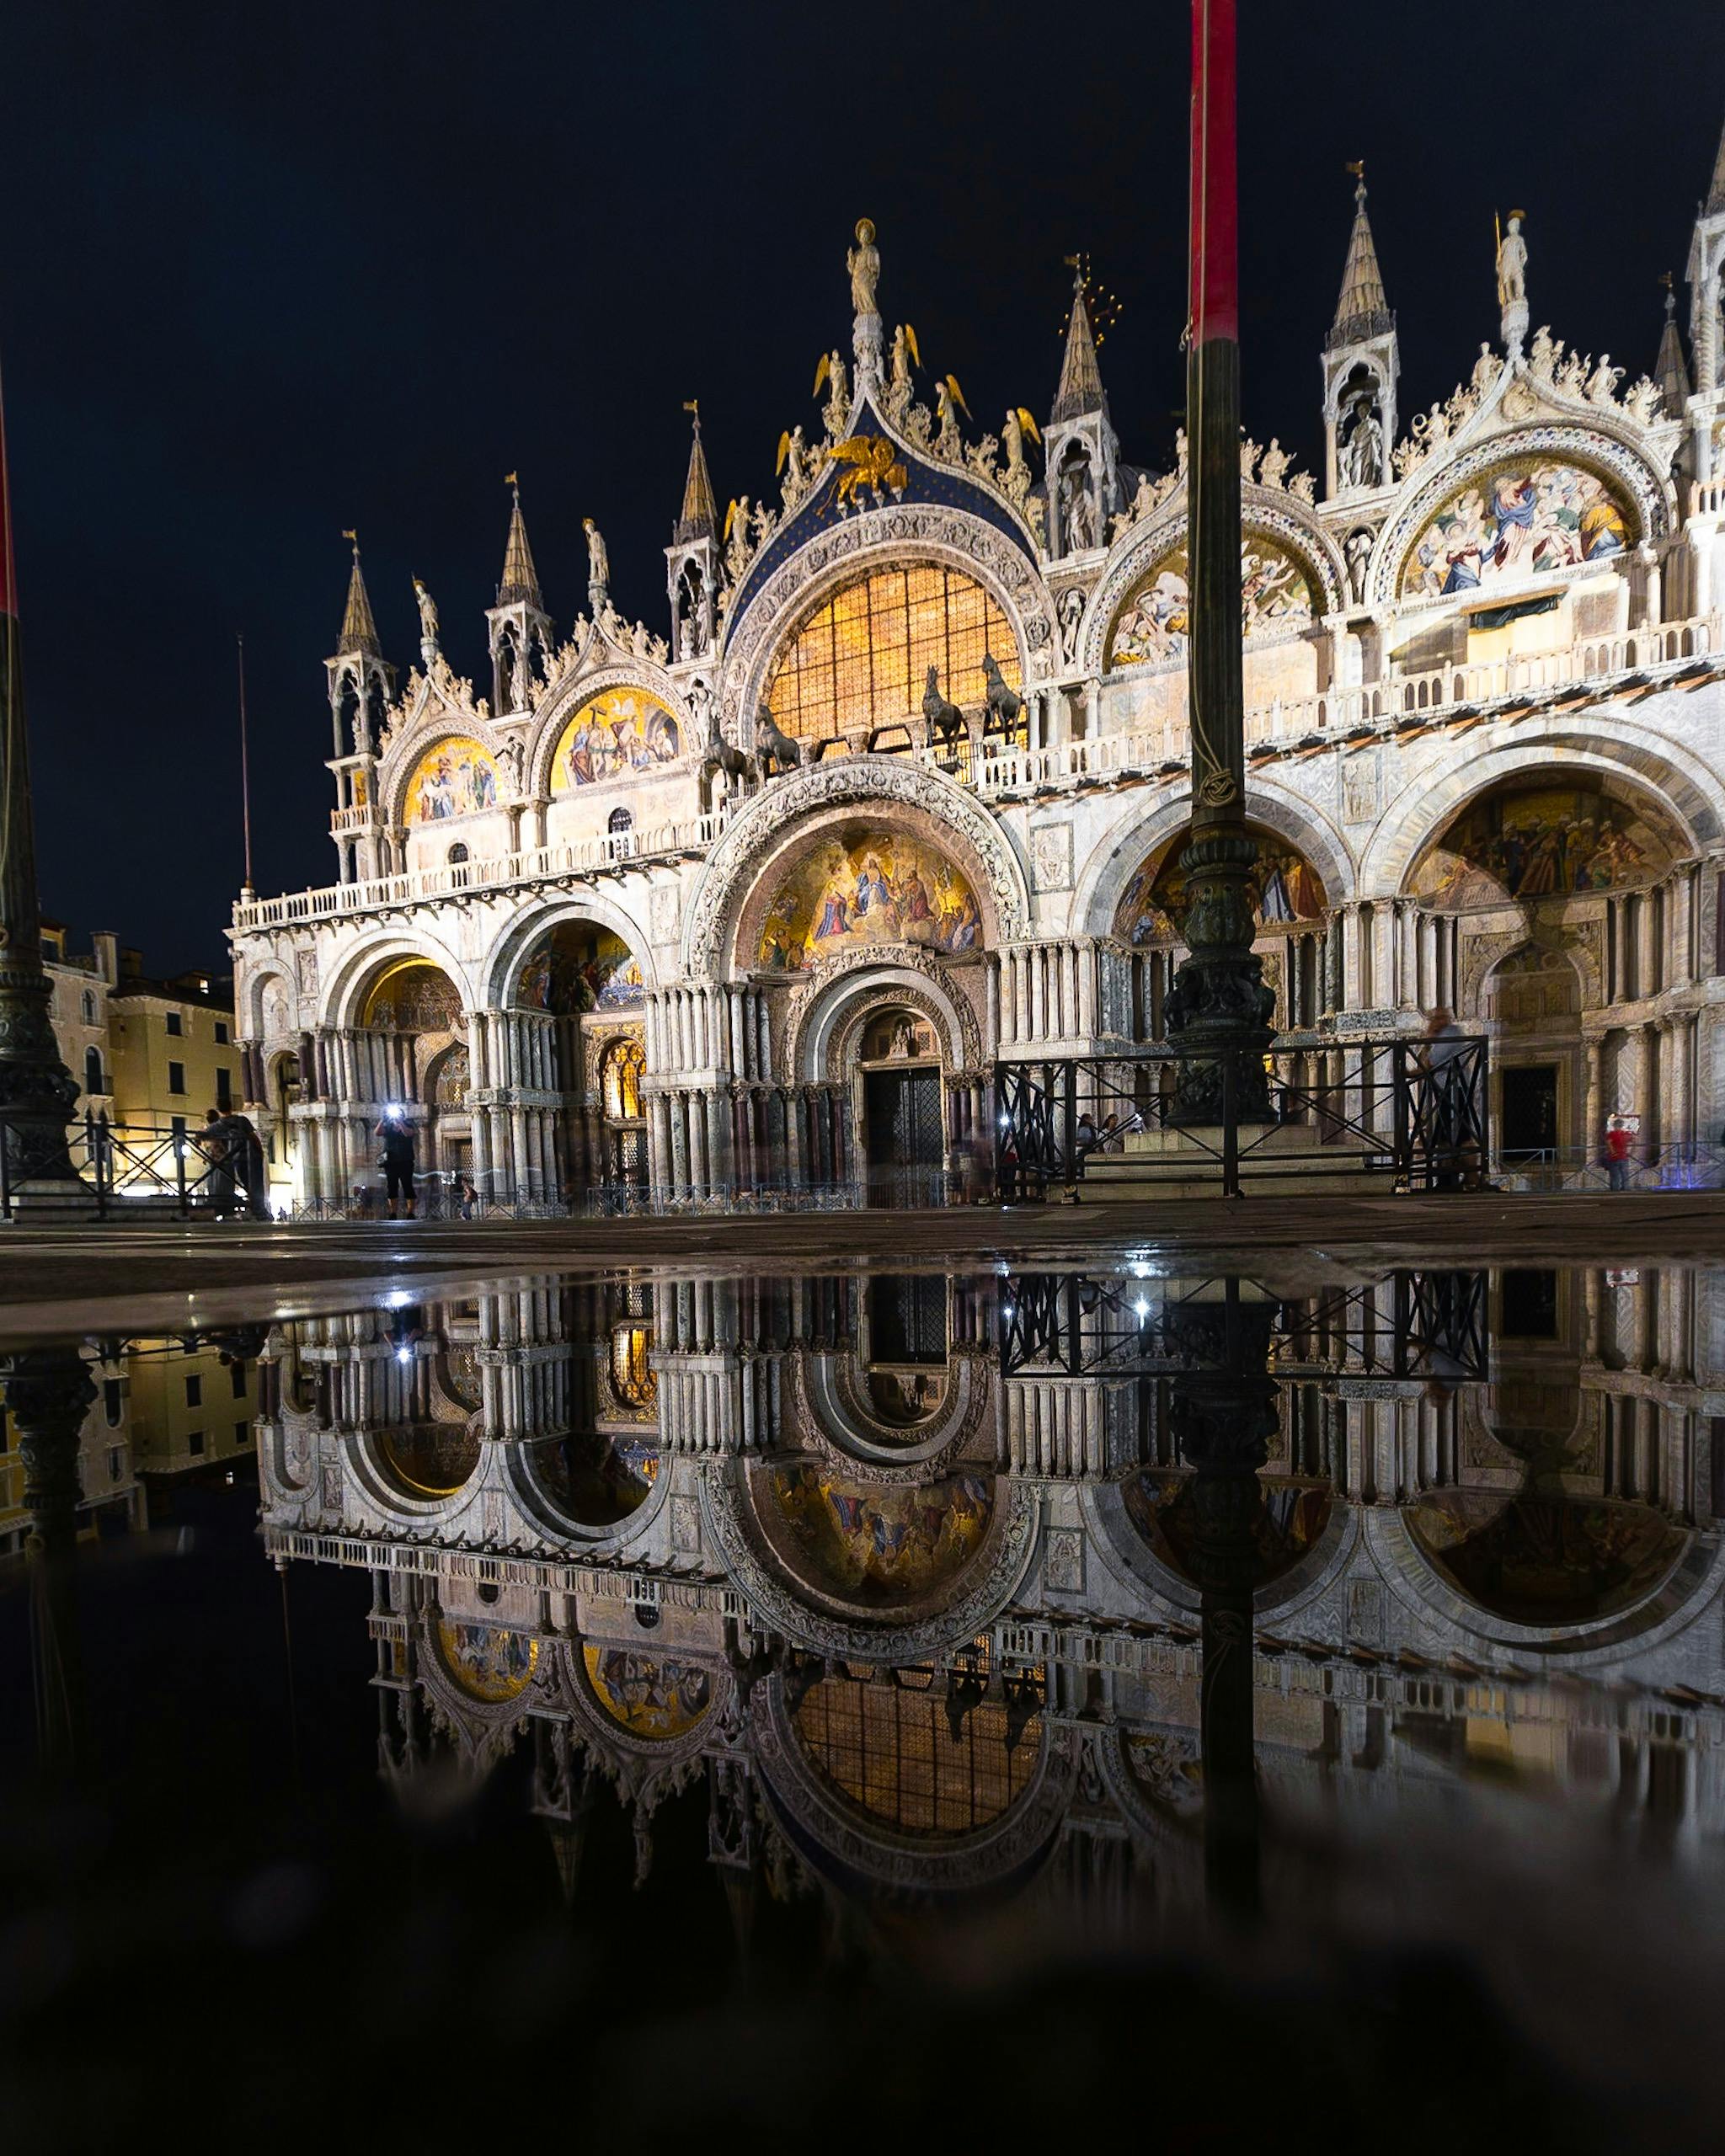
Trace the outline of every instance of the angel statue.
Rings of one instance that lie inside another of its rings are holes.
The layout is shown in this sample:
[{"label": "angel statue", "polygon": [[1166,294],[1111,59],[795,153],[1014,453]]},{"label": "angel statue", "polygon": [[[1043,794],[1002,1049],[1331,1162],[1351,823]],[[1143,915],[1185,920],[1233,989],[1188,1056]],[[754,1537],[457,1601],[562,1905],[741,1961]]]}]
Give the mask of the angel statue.
[{"label": "angel statue", "polygon": [[938,430],[935,445],[937,454],[947,461],[959,462],[963,446],[955,412],[962,410],[968,419],[971,415],[955,377],[949,374],[936,384]]},{"label": "angel statue", "polygon": [[915,328],[907,323],[897,327],[892,344],[889,392],[889,411],[895,417],[908,405],[912,393],[911,367],[921,366]]},{"label": "angel statue", "polygon": [[1007,413],[1002,438],[1006,456],[1006,472],[1009,487],[1023,474],[1028,478],[1023,452],[1024,439],[1027,434],[1033,443],[1040,446],[1039,430],[1033,414],[1025,408],[1010,408]]},{"label": "angel statue", "polygon": [[749,496],[743,495],[732,502],[728,509],[722,536],[726,547],[726,563],[734,581],[740,576],[752,551],[750,533],[751,506]]},{"label": "angel statue", "polygon": [[784,483],[782,491],[784,504],[788,511],[801,497],[808,486],[807,453],[802,426],[798,424],[791,430],[782,432],[777,453],[776,476],[782,475]]},{"label": "angel statue", "polygon": [[608,595],[608,552],[599,529],[592,518],[585,516],[582,520],[589,554],[589,600],[595,613],[601,609]]},{"label": "angel statue", "polygon": [[1271,443],[1263,454],[1259,471],[1259,483],[1268,488],[1279,490],[1283,487],[1286,472],[1291,459],[1289,453],[1281,450],[1278,438],[1273,436]]},{"label": "angel statue", "polygon": [[419,578],[414,577],[413,582],[420,621],[422,653],[427,667],[439,653],[439,616],[435,602]]},{"label": "angel statue", "polygon": [[1614,405],[1616,385],[1623,377],[1627,370],[1610,366],[1609,353],[1602,353],[1598,366],[1588,381],[1586,390],[1587,399],[1596,407],[1610,408]]},{"label": "angel statue", "polygon": [[877,231],[872,221],[865,217],[856,224],[855,235],[858,246],[847,251],[846,264],[850,276],[853,312],[859,317],[877,313],[876,293],[880,268],[880,256],[874,244]]},{"label": "angel statue", "polygon": [[818,360],[812,395],[819,396],[824,385],[828,390],[828,398],[823,414],[828,435],[836,440],[842,435],[849,413],[848,376],[841,354],[836,349]]}]

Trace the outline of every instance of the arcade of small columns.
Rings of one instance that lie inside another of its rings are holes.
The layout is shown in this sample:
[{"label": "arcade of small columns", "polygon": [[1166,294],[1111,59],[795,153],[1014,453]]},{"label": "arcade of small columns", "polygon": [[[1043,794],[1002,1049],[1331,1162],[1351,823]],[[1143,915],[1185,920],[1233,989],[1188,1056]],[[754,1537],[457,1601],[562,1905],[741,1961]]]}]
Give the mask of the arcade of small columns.
[{"label": "arcade of small columns", "polygon": [[[1717,862],[1682,860],[1648,886],[1473,914],[1439,910],[1409,895],[1343,899],[1322,921],[1294,923],[1259,938],[1277,997],[1276,1026],[1304,1063],[1295,1080],[1348,1087],[1359,1076],[1358,1039],[1404,1029],[1413,1014],[1446,1006],[1470,1028],[1491,1016],[1489,974],[1514,942],[1554,950],[1586,926],[1601,974],[1596,994],[1578,995],[1568,1044],[1582,1052],[1568,1143],[1592,1144],[1614,1107],[1637,1109],[1644,1148],[1703,1140],[1700,1022]],[[290,1114],[302,1149],[302,1197],[337,1200],[371,1171],[374,1128],[386,1102],[402,1102],[421,1136],[420,1166],[437,1165],[432,1122],[471,1142],[471,1169],[479,1187],[551,1201],[608,1178],[601,1105],[583,1065],[585,1019],[498,1006],[466,1013],[468,1078],[460,1105],[425,1097],[439,1057],[400,1027],[324,1026],[299,1039],[299,1100]],[[644,1043],[647,1180],[670,1190],[845,1183],[859,1173],[852,1071],[793,1075],[776,1067],[775,1002],[790,986],[745,980],[675,982],[601,1017],[608,1031],[636,1030]],[[1180,953],[1167,947],[1131,947],[1115,936],[1081,934],[1012,942],[967,962],[976,979],[981,1068],[954,1070],[948,1043],[942,1049],[946,1139],[950,1152],[990,1129],[992,1061],[1167,1040],[1163,1013]],[[264,1055],[253,1044],[246,1065],[254,1098],[264,1099]],[[857,974],[851,992],[889,1004],[892,988]],[[1500,1028],[1493,1060],[1514,1060],[1514,1027]],[[1469,963],[1475,937],[1492,946],[1485,963]]]}]

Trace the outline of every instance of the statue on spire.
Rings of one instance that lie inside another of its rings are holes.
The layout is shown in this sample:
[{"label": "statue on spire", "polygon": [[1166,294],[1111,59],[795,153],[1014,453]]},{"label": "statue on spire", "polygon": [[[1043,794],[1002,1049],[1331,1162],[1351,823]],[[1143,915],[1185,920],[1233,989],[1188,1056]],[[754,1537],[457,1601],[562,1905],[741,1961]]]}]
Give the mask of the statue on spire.
[{"label": "statue on spire", "polygon": [[1529,312],[1526,290],[1527,248],[1520,230],[1525,211],[1513,210],[1498,238],[1496,264],[1498,293],[1501,311],[1501,334],[1511,358],[1519,357],[1528,329]]},{"label": "statue on spire", "polygon": [[420,620],[422,661],[428,673],[440,655],[439,616],[435,603],[422,580],[414,576],[413,582]]},{"label": "statue on spire", "polygon": [[592,518],[585,516],[582,520],[589,553],[589,606],[596,621],[609,597],[608,584],[609,570],[607,549],[599,528]]},{"label": "statue on spire", "polygon": [[875,245],[876,230],[873,221],[865,217],[858,221],[854,230],[858,246],[847,251],[846,265],[850,275],[853,313],[859,317],[878,314],[877,288],[880,269],[880,256]]}]

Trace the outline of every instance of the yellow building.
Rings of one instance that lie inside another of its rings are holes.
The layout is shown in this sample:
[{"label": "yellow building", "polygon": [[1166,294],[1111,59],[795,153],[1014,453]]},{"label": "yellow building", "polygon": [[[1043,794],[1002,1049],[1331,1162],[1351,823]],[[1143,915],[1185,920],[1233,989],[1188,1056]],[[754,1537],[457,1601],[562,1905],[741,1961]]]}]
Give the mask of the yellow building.
[{"label": "yellow building", "polygon": [[178,1341],[139,1342],[128,1360],[131,1400],[131,1439],[138,1473],[151,1476],[180,1474],[249,1456],[254,1448],[252,1418],[255,1412],[254,1366],[210,1344],[185,1351]]},{"label": "yellow building", "polygon": [[[176,1182],[172,1135],[200,1129],[211,1107],[227,1111],[242,1100],[241,1052],[235,1042],[231,984],[227,978],[195,971],[162,979],[144,974],[142,954],[105,931],[93,933],[89,955],[70,955],[65,926],[45,921],[42,953],[52,992],[51,1018],[66,1066],[82,1090],[75,1112],[106,1117],[118,1142],[114,1178],[120,1187]],[[195,1155],[188,1157],[187,1175],[195,1183],[203,1169]],[[74,1145],[74,1157],[83,1165],[83,1148]]]}]

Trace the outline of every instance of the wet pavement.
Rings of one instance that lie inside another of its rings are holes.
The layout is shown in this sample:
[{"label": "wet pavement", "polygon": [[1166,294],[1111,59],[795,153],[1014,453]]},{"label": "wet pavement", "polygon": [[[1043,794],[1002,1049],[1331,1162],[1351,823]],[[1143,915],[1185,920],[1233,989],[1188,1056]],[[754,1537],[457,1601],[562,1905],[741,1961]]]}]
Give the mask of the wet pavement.
[{"label": "wet pavement", "polygon": [[[613,1223],[611,1262],[574,1267],[569,1229],[126,1232],[79,1269],[69,1237],[29,1230],[5,1246],[0,1512],[0,2050],[19,2129],[53,2149],[161,2127],[286,2147],[312,2133],[495,2132],[499,2117],[661,2143],[725,2123],[772,2146],[919,2134],[1103,2127],[1147,2077],[1160,2132],[1217,2146],[1251,2134],[1425,2150],[1514,2132],[1584,2149],[1663,2145],[1712,2129],[1712,2005],[1725,1969],[1725,1272],[1705,1263],[1715,1209],[1638,1198],[1517,1202],[1515,1240],[1487,1244],[1476,1200],[1421,1205],[1418,1249],[1370,1209],[1242,1203],[1124,1235],[1103,1212],[860,1218],[838,1266],[798,1219],[747,1223],[723,1267],[622,1255],[713,1224]],[[900,1247],[890,1271],[862,1261],[885,1230]]]}]

